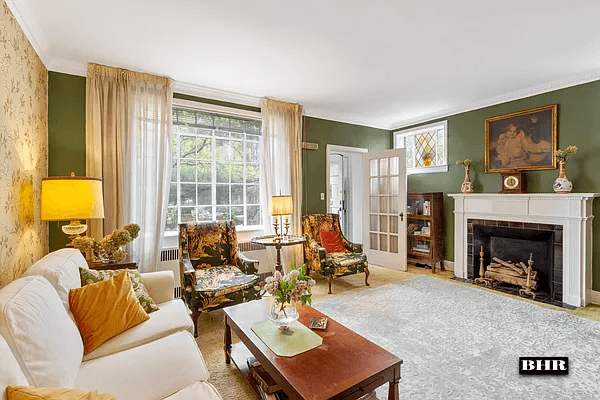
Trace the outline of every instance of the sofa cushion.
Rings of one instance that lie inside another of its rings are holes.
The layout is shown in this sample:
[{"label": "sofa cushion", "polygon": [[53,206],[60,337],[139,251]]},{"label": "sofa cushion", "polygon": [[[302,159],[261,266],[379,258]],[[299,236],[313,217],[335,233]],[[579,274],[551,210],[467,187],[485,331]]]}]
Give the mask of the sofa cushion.
[{"label": "sofa cushion", "polygon": [[85,390],[95,390],[112,394],[119,400],[146,400],[163,399],[199,381],[207,380],[209,376],[202,356],[192,335],[188,332],[181,331],[144,345],[110,355],[83,362],[79,373],[73,386]]},{"label": "sofa cushion", "polygon": [[150,314],[148,320],[106,341],[97,348],[84,356],[83,360],[85,361],[112,354],[148,343],[176,332],[186,330],[193,334],[193,325],[186,306],[180,299],[175,299],[161,304],[159,310]]},{"label": "sofa cushion", "polygon": [[183,389],[176,393],[168,397],[164,400],[188,400],[192,399],[211,400],[222,400],[222,398],[216,389],[210,383],[206,382],[196,382],[196,383]]},{"label": "sofa cushion", "polygon": [[85,392],[78,389],[58,388],[48,388],[46,387],[36,388],[29,386],[9,386],[7,389],[7,396],[8,400],[41,400],[46,399],[51,400],[55,399],[66,400],[116,400],[115,397],[108,394],[97,393],[96,391],[89,392]]},{"label": "sofa cushion", "polygon": [[[139,302],[148,314],[159,309],[158,307],[150,296],[144,284],[144,282],[140,274],[137,270],[127,270],[129,274],[134,291]],[[111,270],[93,270],[84,268],[80,268],[81,282],[82,286],[107,280],[123,271],[123,269]]]},{"label": "sofa cushion", "polygon": [[27,385],[29,384],[18,363],[5,340],[1,335],[0,337],[0,399],[6,400],[6,387],[10,385]]},{"label": "sofa cushion", "polygon": [[50,282],[57,292],[66,310],[70,313],[68,298],[69,290],[81,287],[81,281],[79,268],[88,268],[87,262],[79,249],[65,248],[50,253],[28,268],[23,276],[29,276],[40,275],[46,278]]},{"label": "sofa cushion", "polygon": [[149,319],[148,315],[144,310],[136,297],[131,282],[130,275],[125,270],[107,280],[85,286],[81,288],[72,290],[69,295],[70,306],[84,343],[84,353],[87,354],[109,339]]},{"label": "sofa cushion", "polygon": [[195,290],[211,297],[216,297],[250,288],[258,284],[261,281],[257,275],[248,275],[242,272],[238,267],[230,265],[223,265],[221,266],[197,269],[195,272],[197,285],[193,287]]},{"label": "sofa cushion", "polygon": [[0,290],[0,333],[6,340],[30,385],[54,387],[72,387],[78,372],[83,354],[83,344],[78,329],[69,317],[56,291],[47,279],[41,276],[30,276],[15,280]]}]

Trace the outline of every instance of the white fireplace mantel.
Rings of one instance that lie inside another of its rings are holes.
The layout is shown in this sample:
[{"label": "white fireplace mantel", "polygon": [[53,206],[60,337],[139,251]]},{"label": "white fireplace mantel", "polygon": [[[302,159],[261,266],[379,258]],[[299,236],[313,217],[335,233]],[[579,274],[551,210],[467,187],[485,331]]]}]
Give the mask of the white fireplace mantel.
[{"label": "white fireplace mantel", "polygon": [[560,194],[546,193],[524,194],[501,194],[475,193],[471,194],[448,194],[454,201],[454,244],[455,276],[467,279],[467,219],[495,220],[559,225],[563,225],[563,302],[573,306],[584,306],[589,303],[592,284],[592,203],[594,198],[600,196],[596,193],[580,193]]}]

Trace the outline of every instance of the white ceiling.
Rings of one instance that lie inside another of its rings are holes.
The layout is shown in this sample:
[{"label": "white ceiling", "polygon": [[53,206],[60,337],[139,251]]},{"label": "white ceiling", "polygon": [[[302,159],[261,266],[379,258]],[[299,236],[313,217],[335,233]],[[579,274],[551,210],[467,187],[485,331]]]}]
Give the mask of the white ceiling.
[{"label": "white ceiling", "polygon": [[466,0],[458,1],[436,0],[404,1],[350,0],[161,0],[6,0],[49,70],[84,74],[87,61],[169,76],[180,83],[179,89],[252,105],[265,96],[303,104],[308,115],[388,129],[600,78],[600,1],[552,0]]}]

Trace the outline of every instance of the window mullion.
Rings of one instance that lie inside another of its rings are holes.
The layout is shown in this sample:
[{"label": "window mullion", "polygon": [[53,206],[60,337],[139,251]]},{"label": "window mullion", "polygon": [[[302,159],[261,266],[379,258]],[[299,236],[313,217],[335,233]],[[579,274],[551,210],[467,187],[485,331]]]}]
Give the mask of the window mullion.
[{"label": "window mullion", "polygon": [[246,190],[246,165],[247,147],[246,135],[244,135],[244,139],[242,143],[242,170],[243,168],[242,196],[243,216],[244,226],[248,226],[247,217]]},{"label": "window mullion", "polygon": [[217,148],[215,132],[213,128],[212,133],[212,145],[211,176],[211,205],[212,221],[216,220],[216,178],[217,174],[216,169],[216,146]]},{"label": "window mullion", "polygon": [[181,191],[180,185],[181,185],[181,156],[181,148],[180,150],[181,142],[181,138],[179,130],[177,134],[176,166],[176,170],[177,194],[176,204],[177,210],[177,223],[180,224],[181,222]]}]

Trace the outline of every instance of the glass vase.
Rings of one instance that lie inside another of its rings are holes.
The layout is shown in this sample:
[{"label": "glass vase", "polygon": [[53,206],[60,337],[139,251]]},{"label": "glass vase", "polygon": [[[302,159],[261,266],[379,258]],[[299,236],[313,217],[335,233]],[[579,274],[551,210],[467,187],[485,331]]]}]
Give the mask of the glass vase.
[{"label": "glass vase", "polygon": [[281,302],[277,299],[275,299],[272,306],[268,317],[271,322],[277,326],[281,330],[288,329],[290,324],[297,320],[299,316],[294,303],[285,302]]},{"label": "glass vase", "polygon": [[101,249],[94,251],[94,255],[103,263],[106,264],[119,262],[124,260],[127,254],[122,247],[120,247],[112,251],[108,250]]}]

